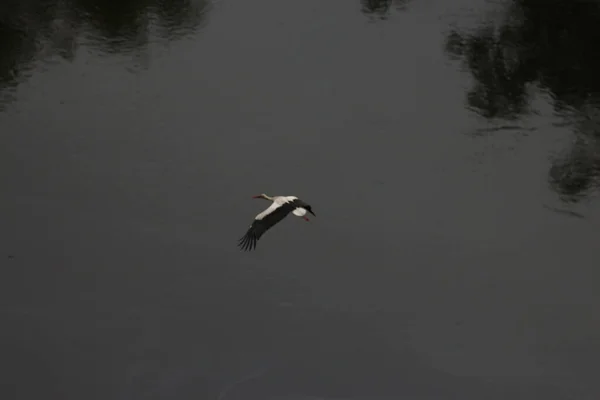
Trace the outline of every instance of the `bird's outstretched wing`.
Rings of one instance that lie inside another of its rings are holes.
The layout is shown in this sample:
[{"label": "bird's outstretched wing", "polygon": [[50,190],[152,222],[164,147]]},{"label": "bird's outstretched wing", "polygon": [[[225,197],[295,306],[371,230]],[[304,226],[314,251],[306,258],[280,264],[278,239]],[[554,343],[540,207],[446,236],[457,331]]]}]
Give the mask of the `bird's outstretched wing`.
[{"label": "bird's outstretched wing", "polygon": [[243,237],[239,239],[239,243],[238,244],[243,250],[248,251],[255,249],[257,242],[264,233],[284,218],[293,210],[298,206],[294,202],[289,202],[277,207],[271,212],[261,218],[259,218],[264,212],[258,215]]}]

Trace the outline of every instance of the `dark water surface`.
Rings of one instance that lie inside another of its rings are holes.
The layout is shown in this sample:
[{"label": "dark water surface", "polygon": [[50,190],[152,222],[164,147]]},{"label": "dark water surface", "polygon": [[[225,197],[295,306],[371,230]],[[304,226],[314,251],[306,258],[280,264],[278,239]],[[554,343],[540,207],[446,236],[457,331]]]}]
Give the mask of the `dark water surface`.
[{"label": "dark water surface", "polygon": [[[215,399],[356,400],[382,399],[589,400],[600,396],[597,361],[600,354],[600,57],[600,5],[594,1],[374,0],[285,1],[101,0],[11,0],[0,4],[0,152],[2,185],[0,239],[0,399]],[[264,236],[255,253],[241,253],[235,244],[256,214],[269,204],[250,197],[262,192],[272,195],[297,195],[312,204],[318,217],[309,223],[290,217]]]}]

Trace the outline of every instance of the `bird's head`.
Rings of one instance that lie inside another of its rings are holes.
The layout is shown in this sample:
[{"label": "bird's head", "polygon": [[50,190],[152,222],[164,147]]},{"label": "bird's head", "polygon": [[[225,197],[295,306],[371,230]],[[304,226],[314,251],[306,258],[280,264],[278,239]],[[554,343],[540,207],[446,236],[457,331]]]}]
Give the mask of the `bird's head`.
[{"label": "bird's head", "polygon": [[262,193],[259,195],[252,196],[252,198],[259,199],[271,200],[273,199],[269,196],[263,193]]}]

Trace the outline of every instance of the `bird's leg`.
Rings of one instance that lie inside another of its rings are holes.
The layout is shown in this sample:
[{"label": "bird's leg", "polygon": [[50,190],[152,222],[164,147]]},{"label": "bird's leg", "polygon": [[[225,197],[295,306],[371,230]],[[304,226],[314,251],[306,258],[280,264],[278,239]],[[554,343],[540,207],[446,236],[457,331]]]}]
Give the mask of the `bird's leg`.
[{"label": "bird's leg", "polygon": [[310,219],[304,216],[302,218],[306,221],[308,222],[309,220]]}]

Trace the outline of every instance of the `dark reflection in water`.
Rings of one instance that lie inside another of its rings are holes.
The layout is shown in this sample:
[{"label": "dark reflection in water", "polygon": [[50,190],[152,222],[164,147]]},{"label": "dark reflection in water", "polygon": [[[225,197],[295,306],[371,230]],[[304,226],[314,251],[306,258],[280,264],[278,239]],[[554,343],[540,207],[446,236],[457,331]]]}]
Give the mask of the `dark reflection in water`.
[{"label": "dark reflection in water", "polygon": [[388,17],[390,12],[394,8],[398,10],[404,10],[410,1],[411,0],[361,0],[362,10],[365,14],[384,20]]},{"label": "dark reflection in water", "polygon": [[555,114],[574,130],[575,136],[571,149],[555,160],[549,174],[549,183],[566,202],[577,202],[599,186],[600,152],[600,60],[596,55],[600,44],[600,7],[597,2],[568,0],[543,3],[532,0],[517,0],[510,3],[505,17],[499,26],[493,23],[468,33],[453,31],[447,36],[447,49],[450,54],[463,59],[475,82],[467,97],[467,103],[474,110],[487,118],[514,120],[530,113],[529,106],[535,94],[542,91],[551,93]]},{"label": "dark reflection in water", "polygon": [[43,1],[11,1],[0,6],[0,52],[3,56],[0,60],[0,110],[11,98],[10,89],[27,79],[38,60],[48,61],[57,56],[66,61],[74,61],[78,44],[85,43],[85,46],[109,54],[134,52],[146,47],[154,40],[178,40],[194,33],[202,24],[213,3],[207,0],[126,0],[122,1],[98,0],[72,0],[65,2],[54,0]]},{"label": "dark reflection in water", "polygon": [[598,109],[582,111],[574,123],[577,135],[575,140],[571,147],[566,153],[554,161],[549,174],[549,181],[552,187],[560,193],[565,202],[576,202],[600,187],[600,115]]},{"label": "dark reflection in water", "polygon": [[194,32],[201,22],[210,2],[205,0],[194,2],[190,0],[133,0],[122,2],[116,2],[108,0],[78,0],[76,5],[79,15],[87,19],[97,31],[98,45],[107,51],[120,52],[148,44],[148,39],[151,29],[160,37],[171,40],[179,39]]}]

